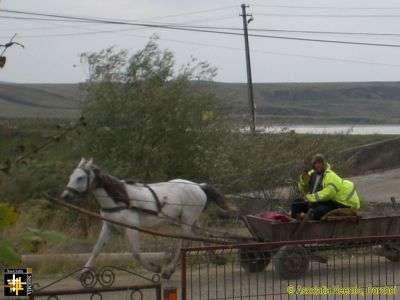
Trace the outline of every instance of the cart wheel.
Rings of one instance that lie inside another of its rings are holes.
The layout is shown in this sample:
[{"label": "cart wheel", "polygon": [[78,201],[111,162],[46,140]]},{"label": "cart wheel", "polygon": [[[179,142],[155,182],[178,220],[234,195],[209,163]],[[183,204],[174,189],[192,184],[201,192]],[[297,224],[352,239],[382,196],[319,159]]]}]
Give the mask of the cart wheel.
[{"label": "cart wheel", "polygon": [[388,241],[381,245],[381,249],[380,250],[383,256],[388,260],[392,262],[400,262],[400,242],[398,241]]},{"label": "cart wheel", "polygon": [[240,249],[239,252],[239,258],[240,266],[246,271],[250,273],[259,272],[263,271],[268,265],[271,259],[271,254],[269,250],[257,249]]},{"label": "cart wheel", "polygon": [[301,246],[296,245],[282,246],[274,257],[274,262],[275,268],[277,272],[282,278],[287,280],[298,279],[304,276],[307,271],[309,267],[309,259],[308,254],[305,248]]}]

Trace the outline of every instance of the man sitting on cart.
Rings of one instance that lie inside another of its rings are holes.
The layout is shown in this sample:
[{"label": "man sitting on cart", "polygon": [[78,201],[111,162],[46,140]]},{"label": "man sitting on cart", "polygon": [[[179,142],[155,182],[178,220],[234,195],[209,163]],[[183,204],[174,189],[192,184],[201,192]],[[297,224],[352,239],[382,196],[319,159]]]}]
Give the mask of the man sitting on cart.
[{"label": "man sitting on cart", "polygon": [[348,180],[344,180],[331,170],[330,166],[322,154],[316,154],[312,160],[312,170],[304,170],[300,177],[298,184],[298,188],[304,197],[294,201],[291,208],[291,214],[292,218],[298,218],[299,215],[306,214],[311,207],[313,211],[310,219],[315,220],[319,220],[327,213],[332,210],[339,208],[350,208],[354,210],[360,210],[360,202],[353,183]]}]

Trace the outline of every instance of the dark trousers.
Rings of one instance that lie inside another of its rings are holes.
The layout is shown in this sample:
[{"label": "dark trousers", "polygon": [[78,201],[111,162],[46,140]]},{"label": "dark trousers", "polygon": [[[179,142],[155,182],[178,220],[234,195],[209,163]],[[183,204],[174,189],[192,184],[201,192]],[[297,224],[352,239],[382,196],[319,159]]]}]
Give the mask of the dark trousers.
[{"label": "dark trousers", "polygon": [[339,208],[344,208],[349,207],[334,201],[323,201],[311,203],[306,203],[303,199],[299,198],[294,200],[291,206],[291,217],[293,218],[297,218],[297,216],[301,213],[307,213],[311,207],[314,210],[312,216],[311,215],[311,220],[319,220],[327,213],[332,210]]}]

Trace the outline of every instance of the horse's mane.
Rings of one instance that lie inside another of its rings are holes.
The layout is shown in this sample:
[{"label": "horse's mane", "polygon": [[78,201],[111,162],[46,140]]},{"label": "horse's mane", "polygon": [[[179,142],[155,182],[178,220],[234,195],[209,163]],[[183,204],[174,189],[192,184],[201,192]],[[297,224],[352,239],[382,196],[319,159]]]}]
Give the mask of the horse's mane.
[{"label": "horse's mane", "polygon": [[103,187],[109,197],[110,197],[116,202],[122,202],[128,205],[129,207],[130,203],[129,198],[126,189],[125,184],[121,181],[115,177],[107,174],[102,173],[99,169],[96,173],[96,170],[95,172],[99,187]]}]

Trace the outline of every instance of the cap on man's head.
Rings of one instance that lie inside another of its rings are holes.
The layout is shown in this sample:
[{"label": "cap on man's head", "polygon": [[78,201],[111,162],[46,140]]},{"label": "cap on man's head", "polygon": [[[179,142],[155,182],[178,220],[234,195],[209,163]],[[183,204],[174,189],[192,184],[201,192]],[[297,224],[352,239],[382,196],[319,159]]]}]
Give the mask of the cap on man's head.
[{"label": "cap on man's head", "polygon": [[313,157],[311,162],[312,164],[313,165],[318,162],[322,162],[325,166],[326,162],[326,160],[323,154],[317,153],[319,154],[315,154]]}]

